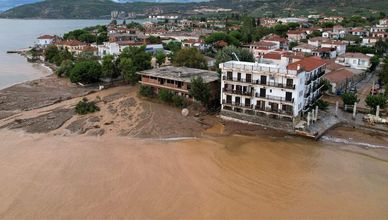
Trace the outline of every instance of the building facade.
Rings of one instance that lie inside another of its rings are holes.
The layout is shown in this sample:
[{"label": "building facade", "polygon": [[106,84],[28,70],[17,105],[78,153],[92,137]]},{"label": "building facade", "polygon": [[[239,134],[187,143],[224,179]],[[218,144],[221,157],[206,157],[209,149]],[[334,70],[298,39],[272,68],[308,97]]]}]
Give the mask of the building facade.
[{"label": "building facade", "polygon": [[309,57],[294,63],[283,65],[230,61],[219,65],[222,72],[221,81],[221,114],[229,117],[261,124],[264,118],[273,120],[280,119],[294,124],[299,117],[310,108],[313,103],[321,96],[321,90],[323,86],[321,79],[325,73],[325,62],[319,58],[313,57]]}]

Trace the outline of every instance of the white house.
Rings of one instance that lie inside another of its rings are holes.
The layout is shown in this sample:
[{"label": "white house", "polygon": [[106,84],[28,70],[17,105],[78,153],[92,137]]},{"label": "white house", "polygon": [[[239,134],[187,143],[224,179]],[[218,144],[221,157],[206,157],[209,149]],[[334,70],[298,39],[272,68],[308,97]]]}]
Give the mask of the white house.
[{"label": "white house", "polygon": [[345,54],[338,57],[335,62],[342,65],[356,69],[362,70],[366,70],[371,67],[371,63],[370,61],[371,57],[368,56],[361,53],[345,53]]},{"label": "white house", "polygon": [[53,43],[56,38],[56,36],[48,35],[44,35],[37,38],[37,41],[38,39],[37,44],[40,46],[45,47],[49,45],[53,44]]}]

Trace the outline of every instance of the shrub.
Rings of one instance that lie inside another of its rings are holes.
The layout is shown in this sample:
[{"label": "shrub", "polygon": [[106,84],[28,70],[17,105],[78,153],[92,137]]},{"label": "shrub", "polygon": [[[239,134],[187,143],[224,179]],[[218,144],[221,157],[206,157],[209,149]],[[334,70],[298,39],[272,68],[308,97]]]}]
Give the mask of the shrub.
[{"label": "shrub", "polygon": [[70,72],[69,79],[70,77],[71,82],[76,83],[76,82],[87,83],[94,83],[99,81],[102,74],[102,72],[101,65],[96,61],[82,61],[77,63],[76,63]]},{"label": "shrub", "polygon": [[77,103],[75,110],[77,114],[84,115],[89,113],[93,113],[99,111],[100,111],[100,109],[96,104],[96,103],[92,101],[90,103],[87,98],[83,98],[80,102]]},{"label": "shrub", "polygon": [[367,105],[373,109],[373,111],[376,111],[378,105],[380,108],[384,108],[387,102],[387,97],[386,97],[383,95],[368,95],[365,101]]},{"label": "shrub", "polygon": [[329,105],[329,103],[325,101],[321,100],[316,101],[313,105],[313,107],[314,109],[317,105],[319,109],[323,110],[327,110]]},{"label": "shrub", "polygon": [[174,95],[169,91],[165,89],[160,89],[159,94],[159,99],[164,102],[169,103],[171,103],[173,101],[173,97]]},{"label": "shrub", "polygon": [[191,79],[191,81],[190,86],[191,86],[189,91],[190,95],[194,97],[194,99],[199,101],[205,106],[207,106],[210,98],[211,96],[211,90],[208,84],[206,84],[202,77],[198,76],[200,77],[195,77]]},{"label": "shrub", "polygon": [[358,101],[357,96],[356,94],[347,92],[348,93],[345,93],[341,96],[344,104],[347,105],[354,105],[354,103]]},{"label": "shrub", "polygon": [[172,100],[173,104],[177,107],[184,108],[188,106],[188,102],[187,101],[184,97],[176,95],[175,94],[172,98]]},{"label": "shrub", "polygon": [[139,93],[141,96],[148,97],[152,97],[153,95],[153,91],[152,87],[148,86],[145,86],[141,85],[139,89]]}]

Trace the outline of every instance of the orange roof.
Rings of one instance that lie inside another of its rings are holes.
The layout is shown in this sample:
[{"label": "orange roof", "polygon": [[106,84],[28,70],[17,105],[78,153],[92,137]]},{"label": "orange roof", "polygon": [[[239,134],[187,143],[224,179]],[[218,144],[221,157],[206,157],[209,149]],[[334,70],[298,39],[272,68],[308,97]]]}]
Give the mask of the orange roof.
[{"label": "orange roof", "polygon": [[66,41],[61,41],[55,44],[59,45],[74,46],[86,45],[87,44],[77,40],[64,40]]},{"label": "orange roof", "polygon": [[353,73],[351,71],[344,69],[338,69],[340,70],[333,71],[326,74],[325,74],[324,78],[333,83],[337,83],[336,84],[340,83],[353,76]]},{"label": "orange roof", "polygon": [[48,35],[44,35],[37,38],[40,39],[54,39],[55,37],[56,36]]},{"label": "orange roof", "polygon": [[308,72],[313,71],[313,70],[326,65],[326,62],[320,58],[318,57],[307,57],[299,61],[288,65],[287,68],[289,70],[298,70],[298,66]]},{"label": "orange roof", "polygon": [[281,54],[274,52],[269,52],[271,53],[264,54],[263,57],[265,59],[269,59],[280,60],[281,58]]}]

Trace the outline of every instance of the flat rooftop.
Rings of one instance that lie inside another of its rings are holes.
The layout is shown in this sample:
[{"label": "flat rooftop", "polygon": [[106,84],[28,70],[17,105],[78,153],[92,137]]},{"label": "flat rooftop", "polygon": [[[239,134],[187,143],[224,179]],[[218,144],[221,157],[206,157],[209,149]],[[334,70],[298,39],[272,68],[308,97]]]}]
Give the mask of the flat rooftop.
[{"label": "flat rooftop", "polygon": [[140,75],[145,75],[147,76],[173,80],[184,82],[191,82],[191,79],[199,76],[203,78],[204,82],[208,83],[213,82],[219,80],[219,77],[217,72],[199,69],[184,67],[165,66],[167,67],[164,67],[141,71],[136,73]]}]

